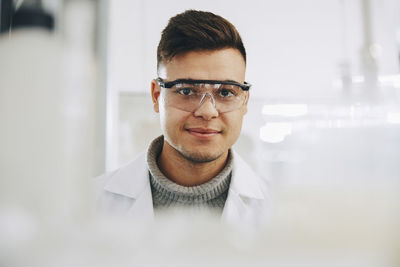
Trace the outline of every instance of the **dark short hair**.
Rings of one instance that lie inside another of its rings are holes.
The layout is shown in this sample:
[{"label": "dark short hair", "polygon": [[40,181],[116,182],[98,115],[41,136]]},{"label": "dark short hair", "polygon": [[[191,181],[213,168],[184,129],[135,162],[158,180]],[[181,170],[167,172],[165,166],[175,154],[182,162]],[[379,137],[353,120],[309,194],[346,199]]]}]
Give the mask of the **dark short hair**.
[{"label": "dark short hair", "polygon": [[193,10],[188,10],[169,19],[168,24],[162,33],[161,39],[158,46],[157,53],[157,70],[161,63],[170,61],[176,56],[190,51],[203,50],[216,50],[226,48],[233,48],[238,50],[241,54],[246,62],[246,52],[240,36],[237,30],[229,21],[222,17],[214,14],[210,12]]}]

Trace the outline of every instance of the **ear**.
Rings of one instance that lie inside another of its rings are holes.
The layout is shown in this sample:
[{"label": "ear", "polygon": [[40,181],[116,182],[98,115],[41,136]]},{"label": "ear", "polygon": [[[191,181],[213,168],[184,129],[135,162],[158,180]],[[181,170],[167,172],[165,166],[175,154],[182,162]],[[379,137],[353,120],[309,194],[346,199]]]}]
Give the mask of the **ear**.
[{"label": "ear", "polygon": [[154,78],[151,82],[151,94],[153,105],[153,110],[158,113],[159,111],[159,98],[161,91],[160,93],[161,88],[160,87],[155,79]]}]

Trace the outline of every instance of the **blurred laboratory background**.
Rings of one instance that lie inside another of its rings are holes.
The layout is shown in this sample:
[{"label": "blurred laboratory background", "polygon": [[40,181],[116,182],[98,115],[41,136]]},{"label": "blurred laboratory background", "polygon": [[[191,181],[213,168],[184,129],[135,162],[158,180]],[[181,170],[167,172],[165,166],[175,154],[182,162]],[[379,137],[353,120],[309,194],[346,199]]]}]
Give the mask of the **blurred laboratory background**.
[{"label": "blurred laboratory background", "polygon": [[[246,80],[253,85],[241,136],[234,147],[253,168],[270,185],[272,198],[278,207],[272,224],[280,232],[303,232],[339,221],[350,229],[324,228],[322,232],[332,237],[339,233],[353,234],[360,226],[373,237],[385,236],[381,231],[388,230],[389,236],[396,236],[392,223],[398,222],[400,174],[400,0],[250,0],[246,1],[224,0],[0,0],[0,236],[0,257],[10,257],[31,238],[37,223],[62,218],[62,222],[87,219],[89,212],[90,178],[112,170],[132,160],[145,149],[151,140],[161,134],[158,115],[153,111],[150,94],[150,80],[156,77],[156,50],[161,32],[171,17],[187,9],[207,10],[223,16],[233,23],[240,32],[248,54]],[[388,264],[366,265],[353,263],[348,265],[342,264],[328,266],[396,266]],[[236,250],[243,249],[246,239],[234,240]],[[358,235],[350,237],[362,242]],[[377,230],[376,236],[369,230]]]}]

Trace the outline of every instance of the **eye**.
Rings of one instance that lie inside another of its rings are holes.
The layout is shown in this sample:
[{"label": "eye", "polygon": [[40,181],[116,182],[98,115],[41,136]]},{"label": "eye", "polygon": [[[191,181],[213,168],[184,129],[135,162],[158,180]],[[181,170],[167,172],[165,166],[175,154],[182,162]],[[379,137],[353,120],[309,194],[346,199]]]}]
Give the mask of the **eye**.
[{"label": "eye", "polygon": [[184,87],[186,88],[181,88],[176,91],[179,94],[187,96],[193,95],[195,93],[193,89],[188,87]]},{"label": "eye", "polygon": [[220,89],[218,93],[220,97],[225,98],[232,97],[236,96],[235,92],[232,90],[223,88],[221,89]]}]

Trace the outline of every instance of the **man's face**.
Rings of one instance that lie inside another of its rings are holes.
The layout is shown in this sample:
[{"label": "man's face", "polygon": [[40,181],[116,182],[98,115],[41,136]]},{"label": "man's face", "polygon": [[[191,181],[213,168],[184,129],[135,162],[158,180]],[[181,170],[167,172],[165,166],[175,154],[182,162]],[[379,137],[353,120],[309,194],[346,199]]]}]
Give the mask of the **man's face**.
[{"label": "man's face", "polygon": [[[198,109],[193,112],[184,111],[171,106],[167,106],[162,99],[161,90],[168,90],[170,89],[160,88],[156,81],[152,80],[152,95],[155,111],[160,113],[161,128],[164,135],[164,146],[169,146],[185,158],[193,162],[209,162],[214,160],[227,153],[228,149],[235,143],[240,134],[243,117],[247,111],[246,103],[236,110],[224,113],[220,113],[216,110],[209,96],[206,100]],[[243,58],[239,51],[231,48],[208,51],[192,51],[175,57],[170,61],[160,66],[160,77],[166,81],[173,81],[179,79],[214,80],[232,80],[240,83],[244,83],[245,73],[245,63]]]}]

